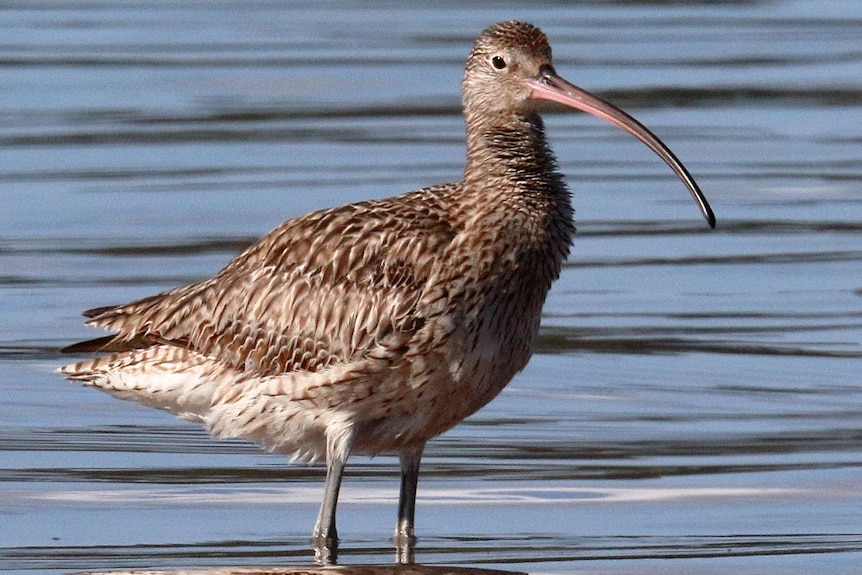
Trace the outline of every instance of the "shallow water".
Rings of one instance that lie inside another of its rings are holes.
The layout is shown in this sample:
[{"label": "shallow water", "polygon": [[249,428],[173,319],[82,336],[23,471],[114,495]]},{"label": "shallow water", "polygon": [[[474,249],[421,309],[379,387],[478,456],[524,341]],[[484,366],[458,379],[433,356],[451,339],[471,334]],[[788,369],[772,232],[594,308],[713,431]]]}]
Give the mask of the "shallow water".
[{"label": "shallow water", "polygon": [[[7,3],[0,10],[0,378],[0,571],[54,573],[311,564],[309,537],[322,487],[323,469],[292,464],[241,441],[213,441],[192,424],[67,383],[51,371],[63,362],[57,347],[98,334],[81,326],[80,310],[129,300],[213,274],[237,251],[288,217],[339,203],[389,195],[459,177],[464,154],[457,82],[473,37],[493,21],[514,17],[534,21],[550,35],[559,73],[626,108],[661,136],[692,170],[717,211],[718,229],[708,230],[684,188],[660,160],[622,133],[581,114],[548,114],[548,132],[575,195],[579,233],[571,256],[548,300],[538,352],[526,370],[489,406],[428,446],[419,490],[417,561],[430,565],[493,568],[537,573],[857,573],[862,560],[862,120],[862,9],[855,2],[678,2],[586,3],[433,4],[420,9],[395,1],[371,10],[358,3],[87,3]],[[346,565],[390,564],[398,479],[394,460],[352,460],[339,508],[340,559]]]}]

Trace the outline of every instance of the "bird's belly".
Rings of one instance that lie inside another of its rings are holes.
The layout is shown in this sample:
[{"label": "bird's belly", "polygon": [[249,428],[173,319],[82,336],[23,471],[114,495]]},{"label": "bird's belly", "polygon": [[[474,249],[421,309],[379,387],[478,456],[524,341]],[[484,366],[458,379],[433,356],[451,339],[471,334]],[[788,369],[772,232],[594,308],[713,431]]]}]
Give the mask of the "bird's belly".
[{"label": "bird's belly", "polygon": [[389,396],[384,410],[378,410],[380,417],[365,418],[358,412],[354,452],[372,454],[397,452],[423,445],[429,439],[446,431],[477,411],[493,399],[526,364],[529,359],[533,335],[529,332],[518,338],[504,338],[495,333],[486,333],[474,338],[450,338],[444,348],[413,363],[394,380],[379,386],[379,397],[369,398],[368,403],[377,403],[385,396]]}]

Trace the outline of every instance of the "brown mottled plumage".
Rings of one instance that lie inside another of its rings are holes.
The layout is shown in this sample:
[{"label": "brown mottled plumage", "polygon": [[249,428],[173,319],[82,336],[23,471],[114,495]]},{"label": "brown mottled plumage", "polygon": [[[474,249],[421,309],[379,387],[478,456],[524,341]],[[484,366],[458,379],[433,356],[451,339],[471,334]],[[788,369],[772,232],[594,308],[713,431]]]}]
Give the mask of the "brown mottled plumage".
[{"label": "brown mottled plumage", "polygon": [[540,100],[553,100],[600,116],[639,137],[665,159],[687,184],[709,220],[709,207],[685,169],[662,143],[628,115],[563,81],[553,70],[549,44],[543,32],[526,23],[506,22],[491,27],[479,37],[468,60],[463,85],[467,135],[467,162],[463,181],[427,188],[397,197],[363,202],[320,211],[287,221],[239,255],[211,279],[123,305],[91,310],[87,324],[113,331],[115,335],[71,346],[68,351],[103,351],[111,354],[61,368],[62,373],[125,399],[131,399],[203,423],[216,436],[251,438],[270,450],[309,460],[325,458],[328,464],[326,489],[315,533],[317,542],[335,545],[335,504],[344,464],[350,453],[400,455],[403,475],[396,537],[403,542],[412,541],[416,483],[421,454],[426,441],[458,423],[495,397],[530,358],[545,298],[567,255],[574,230],[569,194],[546,141],[537,107]]}]

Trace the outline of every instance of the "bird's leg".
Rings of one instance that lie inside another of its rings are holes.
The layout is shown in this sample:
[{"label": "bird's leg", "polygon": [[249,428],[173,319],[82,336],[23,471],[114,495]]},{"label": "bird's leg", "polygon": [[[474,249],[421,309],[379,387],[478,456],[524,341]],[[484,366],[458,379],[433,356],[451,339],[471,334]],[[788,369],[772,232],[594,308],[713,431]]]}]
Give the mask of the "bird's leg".
[{"label": "bird's leg", "polygon": [[421,456],[424,448],[424,444],[417,449],[400,453],[401,473],[401,480],[397,522],[393,539],[396,546],[398,563],[405,564],[414,563],[415,534],[414,533],[415,505]]},{"label": "bird's leg", "polygon": [[324,565],[336,563],[337,555],[338,539],[336,525],[336,508],[343,474],[352,443],[353,435],[352,429],[348,428],[327,433],[327,473],[325,482],[324,493],[318,517],[313,533],[313,539],[316,561]]}]

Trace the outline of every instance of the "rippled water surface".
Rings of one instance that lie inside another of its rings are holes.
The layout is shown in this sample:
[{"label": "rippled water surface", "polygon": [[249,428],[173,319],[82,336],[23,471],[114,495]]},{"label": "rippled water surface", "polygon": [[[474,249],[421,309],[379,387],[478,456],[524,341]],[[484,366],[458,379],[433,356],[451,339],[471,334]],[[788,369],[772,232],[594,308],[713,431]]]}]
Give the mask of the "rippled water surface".
[{"label": "rippled water surface", "polygon": [[[64,381],[51,371],[63,362],[56,348],[97,333],[83,327],[79,311],[143,296],[214,274],[232,255],[285,219],[315,209],[459,179],[464,153],[458,82],[472,40],[488,23],[514,17],[533,21],[549,33],[559,73],[629,110],[662,137],[694,172],[718,213],[718,229],[708,230],[679,180],[643,146],[593,118],[578,114],[547,115],[549,135],[575,196],[579,231],[572,254],[548,299],[538,351],[528,368],[488,407],[429,445],[419,488],[417,561],[423,564],[490,568],[536,573],[859,574],[862,550],[862,9],[857,1],[721,3],[640,2],[379,4],[320,2],[6,2],[0,11],[0,571],[24,573],[110,572],[123,570],[312,565],[309,536],[322,490],[323,469],[290,463],[241,441],[212,441],[196,426]],[[339,508],[342,565],[390,564],[398,479],[394,459],[352,459]]]}]

